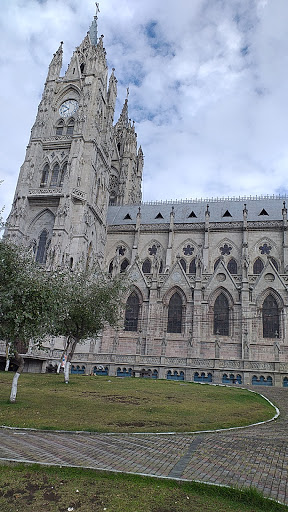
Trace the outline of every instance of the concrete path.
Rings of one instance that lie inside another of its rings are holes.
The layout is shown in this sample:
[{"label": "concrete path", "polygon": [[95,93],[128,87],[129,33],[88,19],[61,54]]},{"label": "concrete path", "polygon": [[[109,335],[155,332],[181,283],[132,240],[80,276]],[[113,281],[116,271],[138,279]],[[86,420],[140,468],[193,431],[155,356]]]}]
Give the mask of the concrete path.
[{"label": "concrete path", "polygon": [[262,491],[264,495],[288,504],[288,431],[287,427],[288,409],[288,389],[260,387],[256,389],[271,400],[281,410],[280,418],[273,422],[241,430],[193,435],[178,434],[172,435],[95,434],[83,433],[78,434],[29,431],[21,430],[0,429],[0,460],[23,462],[35,462],[56,465],[68,465],[115,471],[206,482],[227,485],[248,487],[252,485]]}]

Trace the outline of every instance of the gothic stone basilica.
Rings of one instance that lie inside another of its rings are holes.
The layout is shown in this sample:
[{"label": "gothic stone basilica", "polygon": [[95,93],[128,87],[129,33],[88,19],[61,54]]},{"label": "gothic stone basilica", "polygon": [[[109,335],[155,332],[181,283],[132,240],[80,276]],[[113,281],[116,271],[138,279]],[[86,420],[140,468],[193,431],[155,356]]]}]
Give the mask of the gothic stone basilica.
[{"label": "gothic stone basilica", "polygon": [[[38,262],[47,266],[68,265],[72,269],[80,262],[98,261],[100,267],[113,274],[126,271],[134,285],[127,296],[122,297],[127,306],[122,325],[117,330],[109,329],[96,339],[79,346],[72,362],[72,372],[105,374],[122,376],[141,375],[158,378],[204,382],[288,386],[288,265],[287,210],[283,198],[273,197],[201,201],[182,201],[141,204],[141,187],[143,164],[142,148],[137,146],[137,135],[128,115],[128,102],[127,98],[118,121],[113,123],[118,84],[113,71],[109,79],[103,37],[97,38],[97,19],[96,15],[89,32],[74,53],[64,77],[59,76],[62,65],[62,44],[52,58],[35,122],[19,177],[12,209],[8,219],[5,236],[17,244],[27,246]],[[48,366],[57,364],[63,349],[63,340],[52,340],[46,353],[31,347],[25,355],[25,371],[45,371]]]}]

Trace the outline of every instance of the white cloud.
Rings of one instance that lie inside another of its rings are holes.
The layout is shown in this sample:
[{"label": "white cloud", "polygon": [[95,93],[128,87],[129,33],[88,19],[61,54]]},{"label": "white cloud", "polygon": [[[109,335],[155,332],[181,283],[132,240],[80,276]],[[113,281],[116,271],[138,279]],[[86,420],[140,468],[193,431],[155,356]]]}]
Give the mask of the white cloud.
[{"label": "white cloud", "polygon": [[[144,181],[144,200],[155,199],[272,193],[287,190],[288,134],[287,80],[288,41],[286,24],[288,9],[287,0],[192,0],[166,1],[154,0],[107,0],[100,4],[99,34],[103,33],[109,66],[117,68],[118,88],[117,116],[120,112],[127,88],[130,84],[129,106],[130,117],[135,119],[138,138],[145,154]],[[42,0],[2,0],[0,17],[1,71],[0,97],[2,110],[0,179],[5,179],[0,188],[0,206],[6,203],[6,215],[9,211],[20,166],[24,159],[25,149],[40,99],[49,63],[61,40],[64,40],[65,70],[76,45],[80,44],[94,16],[94,4],[89,0]]]}]

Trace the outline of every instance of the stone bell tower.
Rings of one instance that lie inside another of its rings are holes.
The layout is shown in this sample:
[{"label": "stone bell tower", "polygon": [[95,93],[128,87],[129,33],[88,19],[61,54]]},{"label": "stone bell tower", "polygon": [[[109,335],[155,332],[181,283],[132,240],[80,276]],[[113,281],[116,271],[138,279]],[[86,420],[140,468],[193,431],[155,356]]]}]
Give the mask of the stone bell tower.
[{"label": "stone bell tower", "polygon": [[97,14],[86,36],[74,52],[65,75],[60,77],[62,62],[62,43],[52,58],[35,122],[32,128],[24,162],[21,168],[11,212],[8,218],[5,237],[17,244],[27,246],[37,262],[51,267],[57,265],[68,265],[71,269],[78,263],[85,265],[91,260],[97,260],[101,266],[104,255],[106,239],[106,218],[109,199],[109,187],[112,155],[114,150],[114,132],[113,123],[114,111],[117,94],[117,82],[113,70],[108,83],[108,71],[105,50],[103,46],[103,36],[97,38]]}]

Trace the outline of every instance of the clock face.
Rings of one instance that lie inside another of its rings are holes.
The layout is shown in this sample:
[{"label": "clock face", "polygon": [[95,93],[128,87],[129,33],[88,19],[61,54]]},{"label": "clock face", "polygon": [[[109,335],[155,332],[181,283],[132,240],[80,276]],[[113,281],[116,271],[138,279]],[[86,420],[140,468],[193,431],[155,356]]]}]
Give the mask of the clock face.
[{"label": "clock face", "polygon": [[64,118],[68,117],[72,115],[77,111],[78,107],[78,102],[74,99],[69,99],[62,103],[62,104],[59,109],[59,114]]}]

